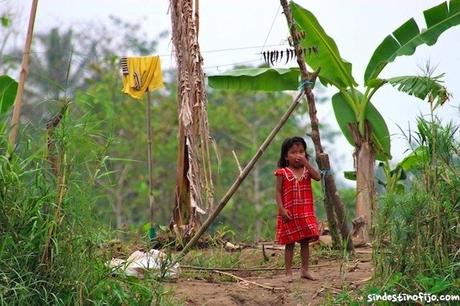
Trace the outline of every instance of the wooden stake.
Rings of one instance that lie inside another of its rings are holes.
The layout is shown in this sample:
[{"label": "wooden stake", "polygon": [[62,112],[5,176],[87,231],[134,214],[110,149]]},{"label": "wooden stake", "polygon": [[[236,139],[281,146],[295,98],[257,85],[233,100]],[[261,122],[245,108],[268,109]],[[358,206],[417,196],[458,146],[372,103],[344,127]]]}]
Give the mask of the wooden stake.
[{"label": "wooden stake", "polygon": [[12,129],[9,136],[9,143],[13,149],[15,145],[19,127],[19,122],[22,103],[22,98],[24,90],[24,85],[28,74],[28,70],[31,46],[34,26],[37,7],[38,5],[38,0],[33,0],[30,15],[27,34],[26,39],[21,66],[20,77],[16,96],[11,123],[10,125]]},{"label": "wooden stake", "polygon": [[227,203],[239,187],[242,182],[246,177],[254,166],[257,161],[263,154],[268,146],[300,102],[304,92],[302,90],[297,96],[290,106],[270,133],[249,162],[242,171],[224,196],[203,224],[177,257],[172,264],[180,261],[183,257],[207,229]]},{"label": "wooden stake", "polygon": [[149,180],[149,219],[151,228],[154,228],[154,207],[153,184],[153,166],[152,143],[152,136],[153,134],[151,122],[151,96],[149,90],[147,93],[146,111],[147,129],[148,138],[147,141],[148,164]]}]

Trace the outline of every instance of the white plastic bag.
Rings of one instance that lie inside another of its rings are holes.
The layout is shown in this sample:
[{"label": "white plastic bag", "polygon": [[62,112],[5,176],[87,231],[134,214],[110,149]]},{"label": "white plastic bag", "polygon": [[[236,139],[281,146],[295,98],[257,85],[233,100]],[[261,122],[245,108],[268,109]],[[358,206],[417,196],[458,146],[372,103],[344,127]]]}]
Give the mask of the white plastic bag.
[{"label": "white plastic bag", "polygon": [[[127,260],[117,258],[113,258],[108,264],[114,273],[122,272],[129,276],[134,276],[143,279],[145,271],[154,270],[160,272],[163,267],[167,264],[167,254],[158,250],[152,249],[147,252],[138,251],[138,250],[134,252],[129,256]],[[177,262],[175,265],[171,267],[166,271],[165,276],[169,278],[175,278],[179,277],[180,271],[180,267]]]}]

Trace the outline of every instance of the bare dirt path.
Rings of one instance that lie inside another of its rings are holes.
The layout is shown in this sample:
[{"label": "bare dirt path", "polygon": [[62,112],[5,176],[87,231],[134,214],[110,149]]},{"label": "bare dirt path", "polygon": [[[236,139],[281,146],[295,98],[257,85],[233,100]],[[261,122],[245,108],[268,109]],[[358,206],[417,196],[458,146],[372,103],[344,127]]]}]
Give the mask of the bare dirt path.
[{"label": "bare dirt path", "polygon": [[[341,259],[325,258],[313,250],[312,255],[312,271],[319,280],[314,281],[301,279],[299,270],[295,270],[293,283],[287,283],[284,279],[284,274],[282,270],[268,271],[227,271],[227,272],[250,281],[273,287],[283,287],[283,290],[269,290],[244,281],[237,280],[233,278],[210,271],[192,272],[185,269],[181,277],[176,282],[168,284],[167,288],[174,292],[175,299],[179,304],[190,305],[217,305],[221,306],[232,305],[322,305],[334,295],[338,294],[342,288],[355,289],[363,285],[372,275],[371,248],[360,248],[354,257],[345,260]],[[267,252],[270,262],[281,262],[283,251],[272,250]],[[249,256],[240,258],[255,261],[263,259],[261,251],[255,251]]]}]

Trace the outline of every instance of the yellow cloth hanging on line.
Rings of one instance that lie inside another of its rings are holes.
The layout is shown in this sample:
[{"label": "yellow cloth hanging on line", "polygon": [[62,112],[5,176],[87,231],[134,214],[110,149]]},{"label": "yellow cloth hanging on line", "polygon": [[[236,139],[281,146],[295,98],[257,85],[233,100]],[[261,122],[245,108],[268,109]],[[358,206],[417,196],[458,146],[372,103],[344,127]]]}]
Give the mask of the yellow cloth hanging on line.
[{"label": "yellow cloth hanging on line", "polygon": [[163,87],[163,80],[160,60],[159,56],[143,56],[139,57],[122,57],[120,63],[121,63],[123,83],[123,87],[122,91],[127,94],[136,99],[142,99],[146,91],[151,91]]}]

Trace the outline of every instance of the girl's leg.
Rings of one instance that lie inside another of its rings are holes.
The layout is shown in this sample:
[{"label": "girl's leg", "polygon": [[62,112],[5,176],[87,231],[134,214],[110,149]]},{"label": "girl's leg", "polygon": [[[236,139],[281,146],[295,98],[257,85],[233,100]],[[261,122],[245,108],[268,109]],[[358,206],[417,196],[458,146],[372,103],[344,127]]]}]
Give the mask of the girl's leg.
[{"label": "girl's leg", "polygon": [[286,244],[285,247],[285,267],[287,279],[288,282],[292,282],[292,264],[294,252],[294,248],[295,244],[293,243],[291,244]]},{"label": "girl's leg", "polygon": [[301,247],[301,260],[302,264],[301,271],[301,277],[304,278],[312,280],[316,280],[317,278],[310,273],[308,265],[309,265],[309,243],[308,239],[303,239],[305,240],[300,241]]}]

